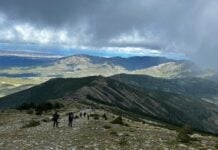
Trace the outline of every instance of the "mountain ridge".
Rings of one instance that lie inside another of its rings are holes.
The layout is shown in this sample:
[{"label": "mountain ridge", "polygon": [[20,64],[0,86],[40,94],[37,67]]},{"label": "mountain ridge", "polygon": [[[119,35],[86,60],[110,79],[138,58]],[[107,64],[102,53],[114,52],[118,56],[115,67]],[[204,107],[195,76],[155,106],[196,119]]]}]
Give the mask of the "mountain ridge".
[{"label": "mountain ridge", "polygon": [[199,101],[187,96],[166,92],[159,91],[155,90],[146,90],[142,88],[134,87],[113,79],[109,77],[108,78],[100,76],[94,76],[92,77],[79,78],[65,79],[52,79],[42,84],[20,92],[4,97],[0,99],[0,108],[15,107],[25,102],[28,103],[32,102],[37,103],[41,103],[49,100],[62,99],[70,101],[75,101],[92,105],[103,105],[101,106],[112,108],[116,110],[121,110],[126,113],[131,113],[142,116],[155,118],[159,120],[179,125],[188,123],[196,129],[213,133],[218,133],[217,124],[211,118],[217,118],[218,114],[217,110],[217,106],[207,102],[203,101]]},{"label": "mountain ridge", "polygon": [[145,75],[120,74],[111,76],[111,78],[127,84],[133,86],[137,86],[144,89],[156,90],[168,92],[171,92],[184,95],[191,96],[193,95],[197,97],[207,96],[214,97],[212,96],[217,96],[218,90],[218,83],[214,82],[210,80],[197,77],[190,77],[175,79],[166,79],[153,77]]}]

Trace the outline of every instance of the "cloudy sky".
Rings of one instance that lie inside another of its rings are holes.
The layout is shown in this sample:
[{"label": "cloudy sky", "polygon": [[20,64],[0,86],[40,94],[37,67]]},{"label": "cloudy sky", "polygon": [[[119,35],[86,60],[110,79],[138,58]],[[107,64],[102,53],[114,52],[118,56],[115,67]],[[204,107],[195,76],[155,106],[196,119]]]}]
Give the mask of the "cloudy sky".
[{"label": "cloudy sky", "polygon": [[83,53],[107,56],[117,56],[147,55],[177,57],[187,57],[201,64],[213,66],[217,67],[218,49],[218,0],[0,0],[0,50],[27,50],[45,52],[69,54],[78,53]]}]

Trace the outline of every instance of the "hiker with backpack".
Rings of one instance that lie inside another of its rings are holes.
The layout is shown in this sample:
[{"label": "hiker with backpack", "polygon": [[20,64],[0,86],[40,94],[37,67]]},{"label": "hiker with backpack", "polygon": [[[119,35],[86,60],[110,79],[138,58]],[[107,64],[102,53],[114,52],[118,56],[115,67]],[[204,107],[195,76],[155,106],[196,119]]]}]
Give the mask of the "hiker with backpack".
[{"label": "hiker with backpack", "polygon": [[73,119],[74,119],[74,115],[71,111],[71,113],[69,113],[68,118],[68,126],[71,127],[72,127]]},{"label": "hiker with backpack", "polygon": [[53,127],[58,127],[58,122],[59,124],[58,120],[60,116],[57,111],[53,114],[52,119],[53,123]]},{"label": "hiker with backpack", "polygon": [[82,112],[80,112],[80,119],[83,115]]}]

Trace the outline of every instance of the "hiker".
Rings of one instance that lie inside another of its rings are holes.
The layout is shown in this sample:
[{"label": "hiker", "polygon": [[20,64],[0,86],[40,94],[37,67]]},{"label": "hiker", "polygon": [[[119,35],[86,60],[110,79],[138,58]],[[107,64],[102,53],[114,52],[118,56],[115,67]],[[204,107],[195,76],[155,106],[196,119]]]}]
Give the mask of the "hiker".
[{"label": "hiker", "polygon": [[53,115],[52,122],[53,120],[53,127],[58,127],[58,124],[59,122],[58,123],[59,115],[57,112],[57,110]]},{"label": "hiker", "polygon": [[83,115],[84,115],[85,118],[86,116],[86,112],[85,111]]},{"label": "hiker", "polygon": [[82,112],[80,112],[80,119],[82,116]]},{"label": "hiker", "polygon": [[107,120],[107,117],[105,113],[104,113],[102,117],[106,120]]},{"label": "hiker", "polygon": [[74,116],[75,115],[71,112],[70,114],[69,112],[68,121],[68,126],[71,127],[72,127],[73,120]]}]

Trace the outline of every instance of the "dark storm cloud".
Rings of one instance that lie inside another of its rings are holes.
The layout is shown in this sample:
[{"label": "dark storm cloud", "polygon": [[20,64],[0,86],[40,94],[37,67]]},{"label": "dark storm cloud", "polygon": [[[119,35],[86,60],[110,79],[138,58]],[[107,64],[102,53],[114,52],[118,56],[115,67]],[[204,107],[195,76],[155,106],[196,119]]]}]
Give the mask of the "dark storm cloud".
[{"label": "dark storm cloud", "polygon": [[100,0],[95,0],[94,4],[89,2],[91,1],[83,0],[10,0],[4,1],[6,0],[1,0],[0,3],[0,10],[1,10],[6,13],[9,18],[12,19],[19,21],[26,21],[31,22],[34,24],[44,25],[54,27],[56,26],[59,27],[65,24],[72,23],[74,23],[81,19],[85,19],[83,18],[87,16],[87,14],[91,14],[99,4]]},{"label": "dark storm cloud", "polygon": [[[218,39],[218,32],[217,28],[218,24],[218,2],[215,0],[165,0],[89,0],[0,0],[0,13],[4,14],[8,22],[1,25],[0,19],[0,31],[6,30],[8,26],[16,24],[21,25],[8,32],[4,32],[4,35],[7,35],[7,39],[0,39],[2,41],[17,42],[39,42],[43,43],[37,36],[47,39],[47,44],[51,42],[59,44],[70,44],[83,47],[99,49],[102,47],[111,47],[109,48],[126,47],[139,47],[147,49],[157,49],[163,52],[174,52],[185,53],[197,61],[205,64],[214,65],[218,54],[218,45],[216,44]],[[21,31],[28,29],[29,33],[36,35],[28,41],[28,36]],[[54,36],[63,36],[56,41]],[[36,34],[42,29],[46,31],[39,34]],[[21,24],[29,24],[23,26]]]}]

